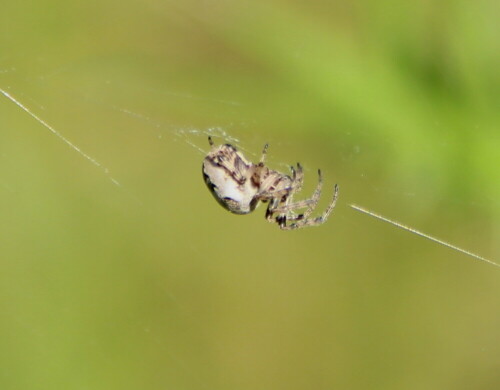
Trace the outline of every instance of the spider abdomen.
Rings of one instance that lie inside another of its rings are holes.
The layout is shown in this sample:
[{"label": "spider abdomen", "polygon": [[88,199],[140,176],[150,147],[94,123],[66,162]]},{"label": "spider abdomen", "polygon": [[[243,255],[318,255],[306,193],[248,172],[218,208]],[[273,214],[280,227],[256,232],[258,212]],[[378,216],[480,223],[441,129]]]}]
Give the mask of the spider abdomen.
[{"label": "spider abdomen", "polygon": [[222,145],[207,156],[203,163],[203,173],[207,186],[217,201],[225,208],[231,212],[237,214],[247,214],[254,210],[257,204],[253,200],[258,191],[258,188],[251,179],[253,164],[247,161],[236,150],[232,145]]}]

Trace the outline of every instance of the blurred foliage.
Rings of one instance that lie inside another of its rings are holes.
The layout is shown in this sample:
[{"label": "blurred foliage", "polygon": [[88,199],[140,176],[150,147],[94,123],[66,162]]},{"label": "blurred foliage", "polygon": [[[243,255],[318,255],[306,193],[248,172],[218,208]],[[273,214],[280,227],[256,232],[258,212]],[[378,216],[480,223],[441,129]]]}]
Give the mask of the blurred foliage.
[{"label": "blurred foliage", "polygon": [[[59,133],[59,137],[1,94],[0,99],[0,389],[405,389],[496,389],[500,387],[499,276],[497,269],[357,213],[347,206],[354,202],[497,261],[500,257],[500,101],[498,1],[417,1],[194,1],[135,0],[75,2],[44,0],[3,3],[0,21],[0,89],[8,92]],[[341,186],[340,202],[330,220],[323,227],[287,233],[265,222],[262,209],[242,218],[221,210],[205,188],[199,171],[209,132],[220,142],[238,142],[250,159],[258,156],[264,142],[270,142],[269,163],[279,170],[299,161],[306,167],[304,198],[314,190],[316,168],[321,166],[326,180],[321,207],[326,206],[334,181]]]}]

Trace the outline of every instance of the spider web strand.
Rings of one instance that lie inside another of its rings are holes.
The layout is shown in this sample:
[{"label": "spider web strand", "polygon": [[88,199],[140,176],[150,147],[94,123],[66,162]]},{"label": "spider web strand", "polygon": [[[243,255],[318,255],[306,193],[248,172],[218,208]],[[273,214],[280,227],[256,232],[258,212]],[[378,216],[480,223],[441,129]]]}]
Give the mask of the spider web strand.
[{"label": "spider web strand", "polygon": [[46,128],[61,140],[72,149],[74,150],[90,162],[95,166],[102,170],[105,175],[109,178],[112,183],[120,187],[121,185],[117,180],[110,175],[109,170],[97,161],[97,160],[86,153],[46,122],[35,114],[10,94],[4,90],[0,88],[0,92],[7,98],[27,113]]},{"label": "spider web strand", "polygon": [[490,260],[485,258],[466,250],[429,235],[410,227],[389,219],[380,215],[353,204],[351,204],[350,207],[356,210],[383,221],[391,224],[397,227],[415,234],[419,236],[449,248],[457,251],[474,258],[500,268],[500,264],[498,264]]}]

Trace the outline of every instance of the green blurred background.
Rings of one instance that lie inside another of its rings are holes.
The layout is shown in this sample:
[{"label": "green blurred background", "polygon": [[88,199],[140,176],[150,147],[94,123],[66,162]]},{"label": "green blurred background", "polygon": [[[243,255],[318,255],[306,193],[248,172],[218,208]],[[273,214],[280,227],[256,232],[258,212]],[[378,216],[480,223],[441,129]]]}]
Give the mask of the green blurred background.
[{"label": "green blurred background", "polygon": [[[177,1],[137,0],[73,2],[44,0],[3,2],[0,17],[0,86],[98,163],[94,164],[0,94],[0,389],[212,389],[216,390],[273,389],[500,389],[500,270],[361,214],[348,206],[353,202],[499,262],[500,258],[500,99],[498,5],[496,1],[245,1]],[[264,143],[269,142],[269,165],[282,171],[299,160],[306,168],[303,197],[310,196],[317,182],[316,169],[322,168],[326,183],[320,209],[326,208],[334,182],[340,185],[340,199],[332,217],[324,226],[285,233],[265,221],[263,207],[247,217],[230,215],[213,200],[201,178],[201,161],[208,150],[207,133],[217,141],[237,143],[251,159],[257,159]]]}]

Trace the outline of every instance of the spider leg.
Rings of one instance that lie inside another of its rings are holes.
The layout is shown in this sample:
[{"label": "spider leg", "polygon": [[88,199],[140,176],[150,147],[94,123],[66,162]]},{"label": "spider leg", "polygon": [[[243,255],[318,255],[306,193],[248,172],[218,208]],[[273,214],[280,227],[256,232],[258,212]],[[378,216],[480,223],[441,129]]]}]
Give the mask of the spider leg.
[{"label": "spider leg", "polygon": [[260,198],[264,200],[275,199],[281,199],[286,195],[290,193],[290,188],[285,188],[281,190],[266,191],[262,191],[258,194]]},{"label": "spider leg", "polygon": [[294,212],[294,210],[307,207],[309,206],[309,200],[305,200],[293,203],[293,199],[294,195],[302,189],[303,179],[303,173],[302,166],[297,162],[297,170],[294,166],[290,166],[292,174],[292,181],[289,193],[283,205],[279,207],[277,206],[274,212],[282,213],[286,214],[288,220],[295,220],[303,218],[302,214],[296,215]]},{"label": "spider leg", "polygon": [[[305,218],[305,214],[295,214],[294,210],[308,207],[306,212],[308,216],[314,208],[318,201],[321,189],[321,187],[317,188],[312,198],[303,200],[297,202],[293,202],[293,197],[297,192],[301,190],[303,181],[303,172],[301,164],[297,162],[297,170],[292,166],[290,167],[292,172],[292,187],[284,191],[274,191],[271,196],[278,198],[287,194],[286,200],[279,202],[271,202],[266,213],[266,217],[269,222],[274,220],[280,224],[280,226],[285,225],[287,221],[298,221]],[[274,214],[279,214],[275,219]],[[320,183],[321,181],[321,173],[320,175]]]},{"label": "spider leg", "polygon": [[[282,202],[276,202],[276,204],[272,204],[270,203],[266,212],[266,219],[270,222],[276,222],[281,226],[279,227],[286,226],[286,221],[298,221],[304,218],[304,214],[294,214],[293,209],[308,207],[310,200],[305,200],[291,204],[287,204]],[[273,215],[278,214],[276,217]]]},{"label": "spider leg", "polygon": [[[271,191],[261,191],[259,194],[260,197],[264,199],[281,198],[288,195],[287,199],[289,203],[290,202],[294,194],[301,190],[303,179],[303,175],[302,166],[299,164],[297,164],[297,171],[291,166],[292,174],[292,181],[287,187],[280,189],[274,189]],[[262,185],[266,188],[266,182]]]},{"label": "spider leg", "polygon": [[[293,195],[293,188],[288,187],[281,190],[266,191],[259,193],[259,197],[264,200],[269,200],[269,204],[266,213],[266,217],[268,220],[272,220],[274,214],[285,214],[298,207],[293,207],[294,205],[289,204]],[[306,204],[298,206],[303,208],[308,206],[307,202]]]},{"label": "spider leg", "polygon": [[261,157],[259,163],[259,164],[263,165],[265,161],[267,153],[267,150],[269,145],[267,142],[264,146]]},{"label": "spider leg", "polygon": [[316,206],[320,198],[321,193],[323,184],[323,182],[321,170],[318,169],[318,175],[319,179],[318,180],[318,184],[311,198],[312,202],[312,203],[309,208],[308,208],[304,214],[304,219],[306,219],[309,217]]},{"label": "spider leg", "polygon": [[[300,201],[293,203],[288,203],[288,202],[280,207],[276,207],[273,211],[279,213],[285,213],[293,211],[293,210],[307,207],[306,213],[301,214],[299,219],[304,219],[308,218],[316,206],[319,200],[321,193],[323,183],[322,178],[321,172],[322,171],[318,170],[319,180],[318,185],[313,194],[311,198]],[[298,192],[295,190],[290,194],[291,196],[286,200],[290,199],[294,192]]]},{"label": "spider leg", "polygon": [[[305,218],[303,214],[295,214],[294,210],[306,208],[312,210],[315,206],[315,201],[317,204],[317,199],[309,199],[293,202],[293,197],[297,192],[301,190],[303,181],[303,172],[301,164],[297,162],[297,167],[290,166],[292,174],[288,179],[290,180],[289,184],[284,188],[278,190],[274,189],[260,192],[259,195],[260,198],[269,200],[269,204],[266,213],[266,220],[269,222],[277,222],[281,227],[286,226],[287,222],[292,221],[299,221]],[[267,188],[269,183],[263,182],[262,187]],[[279,181],[272,186],[279,186]]]},{"label": "spider leg", "polygon": [[[309,199],[304,200],[293,203],[287,203],[290,198],[287,198],[287,202],[278,202],[270,203],[266,212],[266,219],[270,222],[275,222],[279,224],[280,228],[285,229],[289,226],[286,222],[301,221],[305,219],[305,215],[301,213],[302,214],[297,214],[292,211],[297,209],[314,207],[313,200]],[[276,217],[273,215],[278,214]]]},{"label": "spider leg", "polygon": [[323,221],[327,219],[333,210],[335,208],[338,197],[339,191],[339,186],[336,184],[335,183],[334,190],[334,191],[332,199],[327,209],[323,214],[321,217],[323,220]]},{"label": "spider leg", "polygon": [[208,136],[208,141],[211,147],[212,145],[213,147],[214,143],[213,140],[211,136]]},{"label": "spider leg", "polygon": [[294,210],[307,207],[308,209],[312,207],[314,207],[314,200],[312,199],[306,199],[304,200],[298,201],[294,203],[290,203],[286,204],[286,203],[273,209],[274,214],[275,213],[285,213],[290,212]]},{"label": "spider leg", "polygon": [[288,204],[289,198],[284,201],[277,198],[273,198],[270,202],[267,208],[266,213],[266,221],[273,223],[279,223],[280,227],[285,226],[288,221],[297,221],[303,219],[303,214],[296,215],[292,210],[296,208],[303,208],[308,206],[309,202],[308,200],[301,201],[293,204]]},{"label": "spider leg", "polygon": [[302,219],[297,222],[288,225],[284,224],[280,224],[280,228],[283,230],[292,230],[304,227],[311,226],[317,226],[325,222],[333,210],[336,204],[338,198],[339,188],[337,184],[334,187],[334,193],[331,201],[328,207],[322,215],[316,218],[309,219],[307,218]]},{"label": "spider leg", "polygon": [[303,171],[302,167],[300,163],[297,163],[297,169],[296,169],[292,166],[290,167],[292,172],[292,176],[294,188],[294,193],[295,193],[299,192],[302,188],[303,182]]},{"label": "spider leg", "polygon": [[292,185],[289,200],[291,202],[294,195],[300,191],[301,191],[303,183],[303,172],[302,167],[299,162],[298,164],[297,162],[297,168],[296,170],[294,166],[290,166],[290,169],[292,173]]},{"label": "spider leg", "polygon": [[279,199],[275,198],[270,200],[268,206],[266,210],[266,219],[267,221],[272,223],[276,222],[278,217],[274,218],[275,210],[278,206],[281,203]]}]

